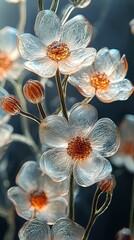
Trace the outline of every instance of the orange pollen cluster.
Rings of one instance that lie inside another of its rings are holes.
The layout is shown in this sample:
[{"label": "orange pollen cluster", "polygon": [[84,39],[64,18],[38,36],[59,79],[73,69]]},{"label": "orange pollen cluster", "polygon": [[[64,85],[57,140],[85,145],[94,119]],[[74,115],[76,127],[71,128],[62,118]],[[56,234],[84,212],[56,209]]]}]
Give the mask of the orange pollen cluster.
[{"label": "orange pollen cluster", "polygon": [[83,160],[87,158],[92,150],[91,144],[90,143],[88,139],[81,138],[79,137],[75,137],[77,138],[73,138],[69,144],[68,142],[68,145],[67,152],[69,156],[71,156],[72,159],[77,160]]},{"label": "orange pollen cluster", "polygon": [[0,77],[4,77],[3,76],[7,70],[11,67],[12,63],[12,62],[9,58],[5,53],[0,52]]},{"label": "orange pollen cluster", "polygon": [[55,41],[47,47],[47,56],[51,59],[55,61],[59,61],[67,58],[70,54],[68,46],[64,43],[61,43],[57,41]]},{"label": "orange pollen cluster", "polygon": [[36,210],[40,210],[41,209],[47,204],[48,200],[48,199],[45,193],[43,192],[36,192],[32,194],[31,193],[30,200],[31,204]]},{"label": "orange pollen cluster", "polygon": [[107,75],[104,73],[96,72],[92,74],[91,74],[90,78],[90,82],[91,84],[95,89],[106,90],[110,82]]},{"label": "orange pollen cluster", "polygon": [[134,141],[129,140],[129,141],[126,142],[123,147],[123,151],[126,155],[130,155],[133,159],[134,161]]}]

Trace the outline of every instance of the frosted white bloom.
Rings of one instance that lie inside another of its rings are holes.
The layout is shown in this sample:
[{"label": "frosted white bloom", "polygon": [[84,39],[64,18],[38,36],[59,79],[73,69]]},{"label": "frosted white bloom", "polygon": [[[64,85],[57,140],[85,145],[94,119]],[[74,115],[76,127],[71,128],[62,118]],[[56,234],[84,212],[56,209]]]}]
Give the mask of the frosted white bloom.
[{"label": "frosted white bloom", "polygon": [[109,50],[108,48],[103,48],[99,51],[98,51],[96,59],[92,65],[88,67],[84,68],[79,71],[75,73],[69,78],[69,82],[76,87],[81,94],[86,97],[92,97],[96,96],[100,101],[108,103],[108,102],[112,102],[118,100],[126,100],[133,93],[134,89],[134,88],[129,80],[125,78],[128,68],[126,57],[124,56],[120,59],[120,54],[118,50],[114,49]]},{"label": "frosted white bloom", "polygon": [[127,169],[129,171],[133,173],[134,173],[134,115],[126,115],[121,123],[120,128],[121,139],[121,143],[120,147],[118,151],[111,159],[112,162],[115,166],[120,167],[124,165]]},{"label": "frosted white bloom", "polygon": [[90,65],[94,61],[96,54],[96,50],[93,48],[86,48],[89,43],[91,39],[92,33],[92,28],[88,21],[82,16],[78,15],[67,22],[62,26],[60,20],[56,14],[52,11],[48,10],[45,10],[38,13],[35,23],[35,31],[36,37],[30,34],[23,34],[18,37],[18,48],[21,55],[24,59],[29,60],[25,64],[26,68],[42,77],[49,78],[55,75],[57,68],[64,74],[70,74],[78,70],[82,67]]},{"label": "frosted white bloom", "polygon": [[53,226],[51,230],[49,226],[44,222],[40,221],[36,219],[25,223],[21,229],[19,233],[19,239],[22,240],[64,240],[82,240],[83,235],[85,231],[83,227],[74,222],[70,219],[64,218],[60,218]]},{"label": "frosted white bloom", "polygon": [[18,215],[28,220],[32,218],[36,218],[47,222],[52,225],[57,219],[66,215],[67,205],[67,203],[64,197],[61,197],[66,194],[67,194],[68,190],[68,181],[64,181],[58,184],[54,182],[46,175],[42,173],[36,162],[30,161],[24,164],[17,175],[16,182],[19,186],[17,187],[13,187],[8,190],[8,196],[10,200],[14,203]]},{"label": "frosted white bloom", "polygon": [[17,79],[21,74],[24,69],[22,59],[19,58],[19,55],[16,44],[16,37],[17,31],[15,28],[9,27],[7,26],[0,30],[0,80],[1,82],[4,78],[9,79]]},{"label": "frosted white bloom", "polygon": [[44,119],[40,125],[39,133],[40,137],[42,143],[46,143],[51,149],[44,152],[40,160],[40,168],[44,171],[56,181],[60,181],[67,178],[72,170],[73,170],[75,179],[78,184],[82,186],[89,186],[105,178],[110,174],[112,170],[111,165],[105,158],[113,155],[117,150],[119,146],[119,138],[115,124],[108,118],[104,118],[97,121],[97,112],[95,108],[91,105],[84,103],[78,103],[73,106],[70,111],[69,120],[67,121],[62,117],[56,115],[50,116]]},{"label": "frosted white bloom", "polygon": [[0,128],[0,160],[1,160],[5,153],[8,147],[11,142],[11,135],[13,131],[13,127],[12,126],[8,124],[3,124],[5,125],[1,125]]}]

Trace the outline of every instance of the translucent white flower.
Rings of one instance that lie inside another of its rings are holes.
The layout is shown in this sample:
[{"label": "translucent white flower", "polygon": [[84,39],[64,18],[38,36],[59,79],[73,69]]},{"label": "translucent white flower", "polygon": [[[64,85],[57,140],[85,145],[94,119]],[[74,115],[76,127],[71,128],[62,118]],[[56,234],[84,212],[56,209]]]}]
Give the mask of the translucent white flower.
[{"label": "translucent white flower", "polygon": [[56,181],[60,181],[67,178],[72,170],[77,183],[82,186],[89,186],[103,179],[109,175],[112,171],[111,164],[105,158],[113,155],[117,151],[119,144],[119,138],[115,124],[108,118],[104,118],[97,121],[97,112],[95,108],[91,105],[84,103],[78,103],[73,106],[70,111],[69,120],[67,121],[62,117],[54,115],[48,117],[41,122],[39,131],[40,137],[42,143],[46,143],[51,149],[44,152],[40,160],[40,168],[44,171]]},{"label": "translucent white flower", "polygon": [[9,27],[7,26],[0,30],[0,80],[1,82],[4,78],[9,79],[17,79],[21,74],[24,69],[22,59],[19,58],[19,55],[16,44],[16,37],[17,31],[15,28]]},{"label": "translucent white flower", "polygon": [[96,54],[96,50],[93,48],[86,48],[89,43],[91,39],[92,33],[92,28],[88,21],[82,16],[78,15],[67,22],[62,27],[60,20],[56,14],[52,11],[48,10],[45,10],[38,13],[35,23],[35,31],[36,37],[30,34],[23,34],[18,37],[18,48],[21,55],[24,59],[29,60],[25,63],[25,67],[31,71],[43,77],[48,78],[54,76],[58,68],[62,74],[70,74],[78,70],[82,67],[90,65],[94,61]]},{"label": "translucent white flower", "polygon": [[11,135],[13,131],[13,127],[11,125],[7,124],[4,124],[0,126],[0,160],[1,160],[5,153],[8,147],[11,142]]},{"label": "translucent white flower", "polygon": [[61,197],[66,194],[67,194],[68,190],[68,181],[64,181],[58,184],[54,182],[46,175],[42,173],[36,162],[30,161],[24,164],[17,175],[16,182],[19,186],[17,187],[13,187],[8,190],[8,196],[10,200],[14,203],[18,215],[28,220],[32,218],[36,218],[47,222],[52,225],[57,219],[66,215],[67,205],[67,203],[64,197]]},{"label": "translucent white flower", "polygon": [[76,87],[81,94],[86,97],[92,97],[96,96],[100,101],[108,103],[108,102],[112,102],[118,100],[126,100],[131,95],[134,90],[134,88],[129,80],[125,78],[127,72],[128,66],[127,61],[125,56],[123,56],[120,60],[120,54],[118,50],[114,49],[109,50],[108,48],[103,48],[99,51],[98,51],[96,59],[92,65],[88,67],[84,68],[79,71],[75,73],[69,78],[69,82]]},{"label": "translucent white flower", "polygon": [[111,161],[115,166],[120,167],[124,165],[127,169],[129,171],[133,173],[134,173],[134,115],[126,115],[123,120],[120,126],[121,142],[121,143],[120,147],[118,151],[115,155],[111,157]]},{"label": "translucent white flower", "polygon": [[85,231],[83,227],[74,222],[70,219],[64,218],[60,218],[53,226],[51,230],[49,226],[44,222],[40,221],[36,219],[30,221],[25,223],[19,232],[19,239],[22,240],[65,240],[82,240],[83,235]]}]

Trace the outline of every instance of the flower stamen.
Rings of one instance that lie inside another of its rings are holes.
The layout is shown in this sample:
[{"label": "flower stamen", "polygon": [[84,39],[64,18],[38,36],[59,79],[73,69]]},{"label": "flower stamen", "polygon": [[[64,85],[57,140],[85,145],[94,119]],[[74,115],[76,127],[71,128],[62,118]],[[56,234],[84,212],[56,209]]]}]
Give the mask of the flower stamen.
[{"label": "flower stamen", "polygon": [[55,61],[59,61],[67,58],[70,54],[69,49],[67,45],[68,44],[57,42],[59,41],[55,41],[47,47],[47,56],[51,59]]},{"label": "flower stamen", "polygon": [[33,192],[35,193],[31,194],[30,199],[31,204],[36,210],[40,210],[41,209],[47,204],[48,200],[48,199],[45,193],[43,192]]},{"label": "flower stamen", "polygon": [[75,137],[77,138],[73,138],[68,144],[67,152],[69,156],[71,156],[72,159],[77,160],[82,160],[86,159],[89,155],[91,153],[92,149],[90,142],[88,139],[81,138],[79,137]]},{"label": "flower stamen", "polygon": [[90,82],[91,84],[95,89],[106,90],[110,82],[107,75],[104,73],[98,72],[94,72],[96,73],[91,74],[90,78]]},{"label": "flower stamen", "polygon": [[12,62],[7,55],[7,54],[0,52],[0,77],[4,77],[3,76],[8,69],[12,66]]}]

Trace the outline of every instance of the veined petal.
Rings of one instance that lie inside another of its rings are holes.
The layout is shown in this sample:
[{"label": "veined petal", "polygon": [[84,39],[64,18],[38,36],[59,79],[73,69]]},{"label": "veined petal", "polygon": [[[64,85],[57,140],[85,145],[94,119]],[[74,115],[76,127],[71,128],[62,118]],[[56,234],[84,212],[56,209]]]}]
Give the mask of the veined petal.
[{"label": "veined petal", "polygon": [[19,55],[18,50],[17,52],[16,39],[17,30],[15,28],[9,27],[7,26],[0,30],[0,51],[1,51],[7,54],[10,58],[10,59],[15,60]]},{"label": "veined petal", "polygon": [[85,187],[92,185],[97,182],[106,177],[111,173],[112,169],[111,165],[108,160],[107,160],[95,152],[91,152],[88,158],[82,161],[78,161],[75,163],[74,170],[74,176],[77,183],[82,186]]},{"label": "veined petal", "polygon": [[39,129],[39,133],[40,137],[42,143],[45,143],[50,146],[53,147],[59,148],[60,147],[67,147],[68,143],[72,137],[69,131],[69,127],[67,122],[64,118],[59,116],[53,115],[54,116],[50,116],[44,119],[40,125]]},{"label": "veined petal", "polygon": [[67,153],[66,149],[54,149],[56,148],[49,150],[43,153],[42,155],[39,163],[42,170],[46,172],[53,180],[57,181],[61,181],[65,179],[69,176],[71,169],[72,164],[72,160],[68,154]]},{"label": "veined petal", "polygon": [[88,66],[92,64],[95,58],[96,54],[96,50],[93,48],[91,48],[83,49],[82,48],[71,52],[70,56],[65,60],[59,62],[58,64],[60,72],[64,74],[69,74],[76,72],[82,68]]},{"label": "veined petal", "polygon": [[76,223],[71,220],[72,219],[63,218],[61,219],[60,219],[56,222],[52,228],[52,238],[55,240],[81,240],[84,234],[85,230],[85,229]]},{"label": "veined petal", "polygon": [[19,232],[19,236],[18,234],[20,240],[51,240],[51,233],[49,225],[48,225],[44,222],[40,221],[37,219],[33,219],[33,220],[26,222],[23,226]]},{"label": "veined petal", "polygon": [[42,44],[40,40],[36,37],[31,34],[27,33],[26,34],[18,35],[18,39],[17,37],[18,43],[18,49],[20,54],[24,59],[29,60],[33,60],[45,57],[46,53],[46,46]]},{"label": "veined petal", "polygon": [[132,93],[133,93],[134,89],[134,87],[133,87],[131,82],[129,80],[125,79],[123,79],[123,80],[119,82],[111,83],[106,90],[97,90],[96,95],[100,101],[108,103],[109,102],[111,102],[119,100],[127,100]]},{"label": "veined petal", "polygon": [[40,76],[47,78],[53,77],[55,75],[57,68],[57,63],[49,58],[48,57],[44,57],[44,58],[37,60],[29,61],[25,62],[25,67],[29,70],[35,73]]},{"label": "veined petal", "polygon": [[93,106],[86,103],[77,103],[71,108],[69,118],[70,131],[71,131],[73,137],[78,136],[83,137],[87,135],[91,130],[96,122],[98,118],[97,110]]},{"label": "veined petal", "polygon": [[22,190],[21,188],[17,187],[13,187],[9,189],[8,192],[8,198],[14,203],[15,207],[22,211],[24,211],[29,209],[31,205],[28,199],[28,197],[27,193]]},{"label": "veined petal", "polygon": [[103,156],[107,157],[111,156],[118,150],[120,141],[119,140],[119,135],[116,126],[113,122],[113,121],[107,118],[103,118],[99,120],[98,121],[95,125],[88,137],[90,141],[91,145],[91,147],[95,150],[100,154]]},{"label": "veined petal", "polygon": [[60,39],[61,31],[61,24],[60,20],[56,14],[52,11],[48,10],[44,10],[39,12],[36,18],[35,25],[35,27],[34,27],[36,35],[40,38],[43,43],[47,46],[52,43],[52,42],[57,41]]},{"label": "veined petal", "polygon": [[118,82],[125,78],[126,75],[128,70],[128,65],[127,60],[125,55],[123,55],[118,65],[116,65],[116,67],[114,71],[110,74],[109,78],[111,82],[111,83]]},{"label": "veined petal", "polygon": [[60,198],[55,199],[52,201],[48,202],[48,203],[44,208],[39,211],[36,212],[36,218],[40,220],[42,220],[48,223],[49,224],[53,224],[60,218],[66,215],[67,213],[67,205],[68,207],[67,201],[62,197],[58,197]]},{"label": "veined petal", "polygon": [[70,81],[72,80],[68,81],[80,92],[80,94],[86,97],[88,97],[92,99],[95,95],[95,88],[90,85],[90,83],[82,82],[84,83],[80,82],[78,85],[75,81]]},{"label": "veined petal", "polygon": [[92,34],[92,27],[90,23],[86,20],[86,18],[81,15],[78,15],[76,16],[67,22],[65,24],[63,27],[63,32],[61,37],[61,41],[62,41],[67,44],[70,50],[75,50],[80,48],[84,48],[90,43]]},{"label": "veined petal", "polygon": [[24,163],[19,172],[16,178],[16,182],[21,188],[27,192],[29,192],[37,190],[39,186],[40,178],[42,173],[40,169],[39,168],[37,163],[33,161],[29,161],[25,163]]}]

